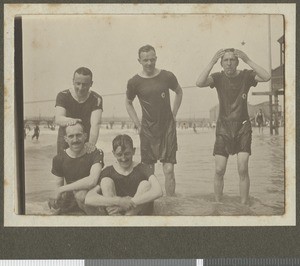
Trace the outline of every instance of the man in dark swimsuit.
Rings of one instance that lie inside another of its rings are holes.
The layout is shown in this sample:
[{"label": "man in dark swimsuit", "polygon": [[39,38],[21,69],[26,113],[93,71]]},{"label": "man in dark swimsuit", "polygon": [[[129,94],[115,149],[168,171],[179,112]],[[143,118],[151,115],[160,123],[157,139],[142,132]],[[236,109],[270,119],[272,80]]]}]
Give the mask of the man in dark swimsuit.
[{"label": "man in dark swimsuit", "polygon": [[57,143],[57,152],[58,154],[64,151],[68,146],[64,139],[65,131],[65,126],[75,124],[78,120],[84,125],[87,135],[86,144],[88,153],[89,152],[93,151],[97,142],[99,134],[99,128],[101,121],[103,106],[102,97],[95,92],[90,90],[93,83],[93,76],[91,70],[84,67],[80,67],[74,72],[73,79],[73,88],[59,92],[56,99],[55,110],[55,122],[59,127]]},{"label": "man in dark swimsuit", "polygon": [[34,128],[34,134],[32,136],[32,141],[34,137],[35,138],[36,138],[37,141],[39,138],[39,136],[40,130],[38,125],[37,124]]},{"label": "man in dark swimsuit", "polygon": [[60,153],[53,158],[52,169],[53,178],[56,180],[57,188],[48,203],[50,208],[57,210],[60,214],[69,211],[74,204],[84,211],[87,214],[100,214],[99,209],[93,208],[84,204],[86,194],[89,190],[97,185],[101,171],[104,165],[103,160],[103,151],[96,149],[92,153],[87,153],[85,143],[87,136],[81,123],[77,122],[78,123],[66,127],[65,141],[69,144],[69,148]]},{"label": "man in dark swimsuit", "polygon": [[[214,181],[214,189],[216,201],[220,201],[223,193],[224,181],[224,176],[226,169],[228,157],[230,155],[237,154],[238,171],[240,178],[240,189],[241,203],[247,204],[249,196],[250,182],[248,168],[249,155],[251,154],[251,145],[252,133],[247,106],[247,96],[251,86],[256,86],[258,82],[266,82],[270,80],[270,74],[261,67],[256,64],[242,51],[235,49],[221,49],[215,55],[208,65],[200,75],[196,83],[198,87],[216,87],[219,100],[219,115],[216,130],[216,140],[214,148],[215,163],[216,167]],[[213,67],[217,62],[221,57],[221,64],[223,71],[209,75]],[[239,59],[240,58],[253,69],[251,70],[237,70]]]},{"label": "man in dark swimsuit", "polygon": [[[152,169],[154,174],[154,165],[159,159],[163,165],[163,170],[165,177],[165,187],[167,196],[173,196],[175,193],[175,181],[174,164],[176,164],[177,139],[176,130],[176,124],[175,119],[182,100],[182,90],[174,74],[168,71],[155,68],[157,57],[154,49],[151,45],[147,45],[140,48],[138,54],[138,60],[142,67],[142,71],[129,80],[127,86],[126,108],[129,115],[138,129],[140,134],[141,148],[141,160],[144,164],[148,164]],[[142,108],[142,121],[140,122],[132,102],[137,95]],[[170,98],[170,89],[175,92],[175,97],[173,109],[171,111]]]},{"label": "man in dark swimsuit", "polygon": [[151,169],[146,165],[142,163],[137,163],[133,161],[133,158],[135,151],[132,140],[128,135],[118,135],[113,141],[113,154],[117,161],[115,164],[107,167],[100,173],[100,185],[88,192],[85,201],[86,204],[94,207],[105,206],[109,215],[150,215],[153,211],[153,201],[162,195],[162,189],[157,179],[153,174]]}]

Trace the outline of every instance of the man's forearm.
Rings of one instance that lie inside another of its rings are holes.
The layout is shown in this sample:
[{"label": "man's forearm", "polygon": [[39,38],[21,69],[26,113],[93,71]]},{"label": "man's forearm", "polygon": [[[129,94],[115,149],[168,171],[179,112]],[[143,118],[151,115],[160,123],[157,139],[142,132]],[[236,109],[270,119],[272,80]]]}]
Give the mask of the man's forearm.
[{"label": "man's forearm", "polygon": [[208,83],[207,85],[207,80],[210,73],[215,63],[213,63],[212,60],[202,72],[199,76],[196,82],[196,85],[199,87],[205,87],[209,85]]},{"label": "man's forearm", "polygon": [[128,114],[136,126],[140,129],[141,127],[141,125],[136,112],[132,104],[133,103],[130,103],[126,102],[126,107]]},{"label": "man's forearm", "polygon": [[249,58],[249,61],[247,61],[247,64],[256,72],[257,76],[261,78],[262,80],[266,82],[270,80],[271,76],[267,71],[255,63],[251,60]]},{"label": "man's forearm", "polygon": [[162,192],[163,191],[159,190],[150,189],[150,190],[140,195],[134,196],[132,199],[133,202],[137,205],[139,205],[153,201],[158,198],[162,196]]},{"label": "man's forearm", "polygon": [[182,90],[181,92],[175,95],[174,103],[173,108],[173,116],[176,117],[181,104],[183,95]]},{"label": "man's forearm", "polygon": [[69,191],[84,190],[88,190],[92,188],[92,187],[96,185],[93,179],[89,176],[86,177],[74,182],[60,187],[59,190],[61,193]]},{"label": "man's forearm", "polygon": [[96,145],[97,141],[98,141],[99,133],[99,124],[94,124],[96,125],[92,125],[90,131],[89,142],[95,145]]},{"label": "man's forearm", "polygon": [[75,124],[77,120],[78,121],[82,121],[80,119],[67,117],[63,116],[56,116],[55,118],[55,122],[57,125],[65,127],[66,126],[70,124]]}]

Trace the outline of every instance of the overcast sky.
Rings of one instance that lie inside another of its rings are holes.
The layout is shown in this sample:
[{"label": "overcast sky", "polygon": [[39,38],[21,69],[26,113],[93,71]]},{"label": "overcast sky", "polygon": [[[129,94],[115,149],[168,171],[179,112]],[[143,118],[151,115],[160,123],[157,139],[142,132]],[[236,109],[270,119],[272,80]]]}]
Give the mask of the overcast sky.
[{"label": "overcast sky", "polygon": [[[104,111],[103,116],[127,116],[124,102],[127,80],[140,71],[141,67],[137,60],[137,52],[140,47],[146,44],[151,44],[156,48],[157,58],[157,67],[171,71],[176,75],[180,84],[184,90],[184,99],[177,117],[208,117],[210,108],[218,103],[216,91],[209,88],[184,88],[194,85],[199,74],[212,58],[216,51],[222,48],[235,48],[243,50],[255,62],[268,70],[269,66],[268,49],[268,15],[213,15],[174,15],[170,16],[154,15],[125,15],[103,16],[72,15],[48,16],[23,16],[24,93],[25,109],[25,116],[54,114],[55,99],[58,92],[72,87],[72,78],[74,70],[81,66],[89,67],[94,73],[94,83],[92,89],[104,97]],[[283,18],[279,15],[271,15],[272,68],[279,66],[279,45],[277,41],[283,34]],[[250,90],[248,101],[253,105],[268,100],[266,96],[251,96],[252,92],[269,90],[269,83],[262,83]],[[39,101],[53,100],[37,104],[25,104],[29,101]],[[250,68],[240,60],[239,69]],[[212,72],[222,70],[218,62]],[[137,110],[139,105],[136,99],[135,104]],[[115,96],[105,96],[110,94],[120,94]]]}]

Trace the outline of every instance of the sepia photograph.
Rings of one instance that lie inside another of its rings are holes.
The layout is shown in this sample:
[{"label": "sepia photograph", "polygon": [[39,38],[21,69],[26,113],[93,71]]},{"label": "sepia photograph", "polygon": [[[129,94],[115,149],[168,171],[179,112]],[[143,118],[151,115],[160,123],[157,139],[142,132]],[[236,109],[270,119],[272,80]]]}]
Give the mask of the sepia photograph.
[{"label": "sepia photograph", "polygon": [[[22,112],[17,112],[18,137],[23,139],[17,149],[22,156],[23,172],[15,178],[14,188],[19,206],[13,210],[17,216],[81,217],[94,216],[108,217],[122,221],[122,216],[173,217],[200,217],[220,218],[219,225],[225,217],[279,218],[286,216],[288,202],[292,198],[287,186],[293,184],[293,176],[287,176],[286,151],[286,141],[289,130],[287,125],[286,74],[286,16],[281,13],[262,14],[258,13],[243,14],[234,11],[221,13],[216,12],[143,14],[139,13],[117,14],[27,14],[16,16],[13,22],[20,28],[15,33],[15,44],[20,46],[21,71],[15,71],[16,82],[21,80],[22,91],[15,90],[16,97],[22,96]],[[260,225],[259,220],[253,224]]]}]

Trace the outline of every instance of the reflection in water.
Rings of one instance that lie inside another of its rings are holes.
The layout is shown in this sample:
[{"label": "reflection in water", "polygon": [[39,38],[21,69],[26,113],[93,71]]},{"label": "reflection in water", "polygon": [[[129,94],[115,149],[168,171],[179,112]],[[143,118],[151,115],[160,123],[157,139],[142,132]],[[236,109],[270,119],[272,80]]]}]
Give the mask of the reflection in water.
[{"label": "reflection in water", "polygon": [[[214,131],[207,130],[196,134],[191,130],[178,130],[178,137],[179,150],[177,156],[178,163],[175,168],[176,178],[176,197],[163,197],[155,202],[155,214],[171,216],[178,215],[200,215],[204,216],[227,215],[282,215],[284,211],[284,139],[282,134],[278,136],[270,136],[266,131],[263,136],[253,132],[252,145],[252,154],[249,162],[250,186],[250,207],[239,204],[239,177],[237,171],[236,156],[229,157],[225,178],[224,197],[222,203],[215,203],[213,192],[214,160],[212,153],[215,136]],[[49,197],[54,185],[50,172],[52,160],[56,149],[55,145],[56,135],[42,134],[39,143],[33,143],[26,139],[25,157],[26,161],[26,214],[45,214],[50,213],[46,202]],[[105,151],[105,164],[109,165],[114,161],[111,152],[111,139],[120,132],[111,133],[112,131],[107,132],[103,130],[98,145]],[[164,186],[164,178],[161,165],[156,164],[156,174],[162,186]],[[139,140],[137,135],[130,131],[124,133],[128,133],[132,136],[137,148],[136,160],[139,161]]]}]

